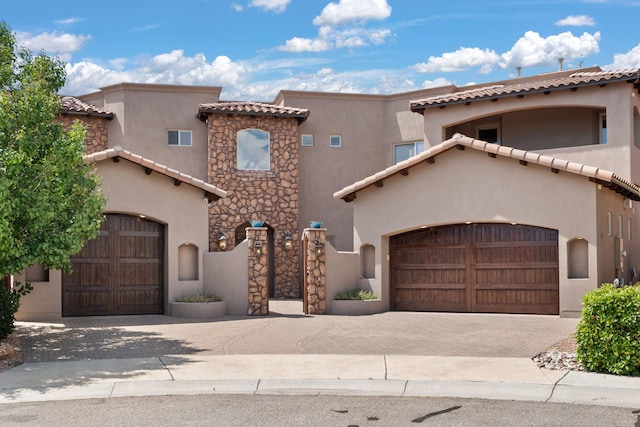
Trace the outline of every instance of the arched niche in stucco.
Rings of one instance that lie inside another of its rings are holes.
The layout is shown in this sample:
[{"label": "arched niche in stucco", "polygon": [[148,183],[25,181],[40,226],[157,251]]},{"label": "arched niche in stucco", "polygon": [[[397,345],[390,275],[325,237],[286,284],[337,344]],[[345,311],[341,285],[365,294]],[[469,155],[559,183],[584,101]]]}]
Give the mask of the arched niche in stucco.
[{"label": "arched niche in stucco", "polygon": [[178,281],[187,281],[198,280],[198,264],[199,248],[195,244],[185,243],[178,247]]},{"label": "arched niche in stucco", "polygon": [[371,279],[375,278],[375,247],[370,244],[365,244],[360,247],[360,276],[364,278]]},{"label": "arched niche in stucco", "polygon": [[568,278],[572,279],[581,278],[588,278],[589,274],[588,245],[588,241],[582,238],[575,238],[567,241],[567,264]]}]

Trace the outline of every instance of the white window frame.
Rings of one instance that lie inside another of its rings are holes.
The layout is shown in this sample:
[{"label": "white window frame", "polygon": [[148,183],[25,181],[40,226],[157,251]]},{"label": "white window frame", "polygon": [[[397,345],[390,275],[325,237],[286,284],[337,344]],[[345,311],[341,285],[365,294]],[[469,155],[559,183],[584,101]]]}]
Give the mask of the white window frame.
[{"label": "white window frame", "polygon": [[494,144],[501,145],[501,127],[499,123],[488,123],[486,124],[480,124],[475,126],[476,139],[479,139],[483,140],[480,136],[480,132],[484,130],[496,129],[497,140]]},{"label": "white window frame", "polygon": [[[331,134],[329,139],[330,144],[329,145],[334,148],[338,148],[342,147],[342,139],[341,135],[333,134]],[[338,143],[337,145],[333,143],[335,137],[336,138],[337,138]]]},{"label": "white window frame", "polygon": [[[312,134],[301,134],[301,146],[314,146],[314,135]],[[305,139],[307,139],[306,143],[305,140]]]},{"label": "white window frame", "polygon": [[[419,154],[424,151],[424,141],[412,141],[408,142],[405,142],[401,143],[393,144],[393,164],[395,164],[399,163],[399,162],[396,157],[396,147],[408,145],[413,145],[413,152],[414,152],[413,156]],[[422,147],[420,151],[418,151],[418,144],[422,144]]]},{"label": "white window frame", "polygon": [[608,141],[607,128],[606,112],[604,113],[599,113],[599,120],[598,118],[599,126],[599,144],[607,144]]},{"label": "white window frame", "polygon": [[612,236],[612,214],[609,210],[607,213],[607,236]]},{"label": "white window frame", "polygon": [[[192,130],[186,129],[167,129],[167,145],[173,147],[191,147],[193,144],[193,139]],[[169,144],[169,136],[170,132],[177,132],[178,144]],[[188,133],[189,137],[189,143],[182,143],[183,135]]]}]

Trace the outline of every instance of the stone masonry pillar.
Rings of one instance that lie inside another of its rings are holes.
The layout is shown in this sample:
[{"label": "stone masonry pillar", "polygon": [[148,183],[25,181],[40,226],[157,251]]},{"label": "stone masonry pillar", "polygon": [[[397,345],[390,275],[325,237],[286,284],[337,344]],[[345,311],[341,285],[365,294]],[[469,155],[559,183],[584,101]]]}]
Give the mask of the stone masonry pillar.
[{"label": "stone masonry pillar", "polygon": [[249,253],[248,260],[248,281],[249,285],[248,300],[248,315],[269,315],[269,310],[268,295],[269,297],[268,280],[269,273],[268,268],[268,240],[266,227],[259,227],[253,228],[251,227],[246,229],[246,236],[248,244]]},{"label": "stone masonry pillar", "polygon": [[304,281],[305,287],[303,291],[306,295],[307,308],[306,312],[309,314],[326,314],[326,229],[320,229],[308,228],[303,231],[306,244],[306,253],[303,254],[305,265],[304,267],[305,275]]}]

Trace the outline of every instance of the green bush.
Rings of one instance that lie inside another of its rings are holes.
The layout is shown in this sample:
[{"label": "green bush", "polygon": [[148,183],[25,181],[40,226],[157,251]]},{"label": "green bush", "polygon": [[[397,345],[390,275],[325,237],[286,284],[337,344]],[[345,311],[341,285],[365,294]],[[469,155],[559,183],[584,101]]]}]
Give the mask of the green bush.
[{"label": "green bush", "polygon": [[0,282],[0,340],[4,339],[14,331],[15,327],[15,313],[17,312],[20,305],[20,297],[29,293],[32,289],[31,285],[28,283],[24,285],[18,282],[14,282],[14,288],[11,290],[6,290],[4,286]]},{"label": "green bush", "polygon": [[640,375],[640,289],[639,285],[617,288],[611,284],[603,284],[600,288],[586,294],[583,299],[584,309],[576,332],[577,348],[577,357],[581,364],[590,371],[620,375]]},{"label": "green bush", "polygon": [[176,298],[176,302],[202,303],[218,302],[222,300],[219,296],[212,292],[208,292],[204,294],[197,294],[186,296],[187,295],[180,297]]},{"label": "green bush", "polygon": [[367,291],[360,289],[356,289],[350,291],[339,293],[335,296],[334,300],[372,300],[378,298],[375,293],[371,291]]}]

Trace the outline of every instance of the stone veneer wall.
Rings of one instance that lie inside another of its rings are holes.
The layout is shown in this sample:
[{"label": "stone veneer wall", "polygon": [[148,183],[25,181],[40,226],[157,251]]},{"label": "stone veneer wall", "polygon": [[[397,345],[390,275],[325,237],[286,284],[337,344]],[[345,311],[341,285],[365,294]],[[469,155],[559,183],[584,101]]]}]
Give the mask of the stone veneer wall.
[{"label": "stone veneer wall", "polygon": [[[304,238],[307,243],[307,249],[304,255],[305,271],[306,276],[304,293],[306,291],[306,301],[307,305],[305,313],[310,314],[326,314],[326,229],[304,229]],[[322,255],[317,255],[315,246],[316,240],[322,244]]]},{"label": "stone veneer wall", "polygon": [[96,152],[105,150],[107,148],[108,138],[108,134],[107,130],[108,122],[106,118],[81,115],[75,115],[63,114],[58,116],[58,121],[63,124],[66,128],[70,127],[76,120],[80,121],[88,132],[85,139],[85,148],[86,154],[91,154]]},{"label": "stone veneer wall", "polygon": [[[248,266],[248,276],[249,288],[248,297],[249,315],[269,315],[269,309],[268,296],[269,290],[267,280],[269,272],[268,260],[269,252],[267,241],[267,228],[262,227],[258,228],[246,228],[246,235],[249,249]],[[259,257],[255,255],[254,244],[259,241],[262,245],[262,255]]]},{"label": "stone veneer wall", "polygon": [[[299,212],[298,181],[298,125],[295,118],[225,114],[210,114],[208,118],[209,181],[228,192],[226,197],[211,205],[209,212],[210,230],[210,251],[218,251],[218,240],[220,233],[224,233],[227,239],[227,250],[233,249],[236,243],[234,238],[236,227],[250,220],[262,220],[267,225],[273,228],[274,250],[274,297],[290,297],[297,298],[299,294],[299,243],[298,224]],[[260,129],[270,133],[271,167],[269,171],[249,171],[237,169],[237,132],[244,129]],[[292,236],[293,248],[287,252],[284,248],[284,240],[286,235]]]}]

